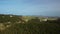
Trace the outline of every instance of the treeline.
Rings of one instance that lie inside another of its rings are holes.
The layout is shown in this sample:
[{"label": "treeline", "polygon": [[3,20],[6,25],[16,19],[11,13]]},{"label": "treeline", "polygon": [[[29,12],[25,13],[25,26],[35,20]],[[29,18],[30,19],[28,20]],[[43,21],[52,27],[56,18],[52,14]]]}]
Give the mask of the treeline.
[{"label": "treeline", "polygon": [[17,21],[21,20],[20,17],[21,16],[11,15],[0,15],[0,23],[12,22],[13,24],[13,22],[17,22]]}]

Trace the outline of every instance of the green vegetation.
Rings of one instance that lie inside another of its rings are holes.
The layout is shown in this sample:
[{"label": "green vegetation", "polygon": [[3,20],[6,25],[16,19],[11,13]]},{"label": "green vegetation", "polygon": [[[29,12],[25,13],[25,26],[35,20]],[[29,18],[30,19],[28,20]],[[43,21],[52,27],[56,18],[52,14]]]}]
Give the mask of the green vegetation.
[{"label": "green vegetation", "polygon": [[[19,16],[7,15],[0,15],[0,23],[12,22],[12,23],[20,20]],[[13,17],[10,17],[11,16]]]},{"label": "green vegetation", "polygon": [[[9,16],[5,16],[7,17],[3,19],[4,18],[0,17],[0,22],[2,23],[9,21],[11,21],[14,25],[12,25],[12,26],[8,28],[3,31],[0,32],[0,34],[60,34],[60,19],[59,19],[55,21],[56,20],[51,21],[49,20],[45,22],[43,21],[44,22],[40,22],[40,20],[37,16],[37,18],[28,20],[29,21],[25,23],[21,23],[23,22],[17,24],[14,22],[18,21],[16,22],[21,21],[22,21],[21,17],[20,19],[19,16],[15,16],[11,18]],[[4,19],[7,19],[5,22]],[[1,21],[2,18],[2,22]],[[14,24],[14,23],[15,23],[16,24]]]}]

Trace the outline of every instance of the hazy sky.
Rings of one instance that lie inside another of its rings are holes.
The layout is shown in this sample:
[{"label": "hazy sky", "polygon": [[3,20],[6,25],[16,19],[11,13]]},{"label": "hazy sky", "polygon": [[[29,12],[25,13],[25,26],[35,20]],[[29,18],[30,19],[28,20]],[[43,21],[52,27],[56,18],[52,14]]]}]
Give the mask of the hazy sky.
[{"label": "hazy sky", "polygon": [[50,16],[60,16],[60,0],[0,0],[0,14],[11,14],[24,15],[37,15]]}]

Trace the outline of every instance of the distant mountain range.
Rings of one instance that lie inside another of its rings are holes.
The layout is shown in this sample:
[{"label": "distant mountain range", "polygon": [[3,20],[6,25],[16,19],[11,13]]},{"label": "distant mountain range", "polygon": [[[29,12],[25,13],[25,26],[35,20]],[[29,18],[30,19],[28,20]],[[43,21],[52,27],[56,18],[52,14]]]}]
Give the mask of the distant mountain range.
[{"label": "distant mountain range", "polygon": [[29,16],[40,17],[44,17],[55,18],[60,18],[59,16],[49,16],[37,15],[20,15],[8,14],[0,14],[0,16],[3,15],[7,15],[18,16]]}]

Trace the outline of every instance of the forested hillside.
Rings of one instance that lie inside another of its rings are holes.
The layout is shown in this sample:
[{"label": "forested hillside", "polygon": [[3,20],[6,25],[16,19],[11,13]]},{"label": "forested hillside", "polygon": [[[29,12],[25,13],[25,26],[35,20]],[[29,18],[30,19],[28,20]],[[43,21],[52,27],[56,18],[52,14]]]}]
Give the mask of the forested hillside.
[{"label": "forested hillside", "polygon": [[[0,34],[60,34],[60,19],[57,19],[57,20],[47,20],[47,21],[40,21],[39,17],[34,17],[34,18],[28,19],[28,21],[27,22],[25,21],[23,16],[17,16],[17,15],[0,15]],[[26,16],[25,18],[27,18]],[[29,17],[30,18],[30,17]],[[4,29],[5,28],[5,29]]]}]

